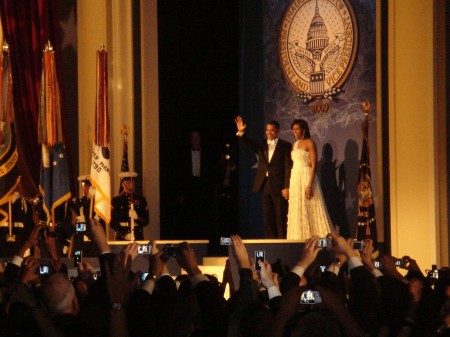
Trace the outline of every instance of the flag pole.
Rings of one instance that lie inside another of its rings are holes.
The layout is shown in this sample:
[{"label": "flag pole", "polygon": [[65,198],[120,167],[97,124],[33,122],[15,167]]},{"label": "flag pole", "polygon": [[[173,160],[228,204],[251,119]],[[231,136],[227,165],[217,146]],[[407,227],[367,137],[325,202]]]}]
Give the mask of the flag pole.
[{"label": "flag pole", "polygon": [[9,217],[8,226],[9,224],[8,229],[7,242],[15,242],[15,235],[13,235],[13,227],[12,208],[12,198],[9,198],[8,205]]}]

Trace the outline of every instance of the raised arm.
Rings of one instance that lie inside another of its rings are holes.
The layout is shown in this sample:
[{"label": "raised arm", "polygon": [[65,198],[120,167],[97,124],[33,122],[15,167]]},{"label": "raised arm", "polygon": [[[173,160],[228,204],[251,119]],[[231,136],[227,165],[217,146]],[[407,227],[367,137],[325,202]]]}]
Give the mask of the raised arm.
[{"label": "raised arm", "polygon": [[237,116],[235,119],[235,121],[237,128],[238,133],[239,133],[243,134],[245,130],[246,126],[246,125],[243,120],[241,116]]}]

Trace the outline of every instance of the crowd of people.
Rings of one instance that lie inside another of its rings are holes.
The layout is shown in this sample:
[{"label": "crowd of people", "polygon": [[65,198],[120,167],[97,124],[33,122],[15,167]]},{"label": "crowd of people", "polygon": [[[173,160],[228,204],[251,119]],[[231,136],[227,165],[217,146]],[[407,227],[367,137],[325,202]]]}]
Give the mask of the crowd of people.
[{"label": "crowd of people", "polygon": [[[78,263],[78,277],[69,279],[65,265],[58,258],[54,238],[37,226],[6,266],[0,269],[1,297],[0,336],[171,336],[175,337],[202,336],[249,336],[450,336],[450,274],[445,268],[424,276],[412,258],[406,257],[398,260],[391,256],[380,256],[374,261],[374,247],[371,240],[366,240],[361,252],[353,249],[353,240],[330,233],[327,240],[329,247],[320,249],[318,236],[311,237],[301,246],[297,263],[290,271],[263,261],[259,262],[260,271],[256,272],[247,248],[239,236],[231,236],[232,263],[227,263],[221,284],[215,276],[203,274],[198,266],[195,252],[187,242],[180,243],[177,261],[186,274],[175,277],[169,273],[167,252],[153,243],[145,279],[132,268],[140,245],[136,242],[130,243],[118,255],[111,252],[103,227],[93,218],[89,226],[99,252],[100,272],[94,272],[93,267],[85,261]],[[50,255],[50,273],[44,276],[39,274],[40,264],[38,259],[24,254],[42,239]],[[226,284],[230,284],[230,297],[225,301],[224,292]],[[233,268],[238,268],[239,281],[232,277]],[[408,271],[404,277],[398,270],[399,266]]]}]

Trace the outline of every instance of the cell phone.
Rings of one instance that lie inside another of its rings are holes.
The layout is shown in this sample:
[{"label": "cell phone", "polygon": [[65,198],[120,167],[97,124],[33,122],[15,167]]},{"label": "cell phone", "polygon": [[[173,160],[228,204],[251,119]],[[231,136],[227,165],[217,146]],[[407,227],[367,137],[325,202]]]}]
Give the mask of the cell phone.
[{"label": "cell phone", "polygon": [[324,265],[320,265],[319,268],[321,272],[325,272],[326,268],[326,266]]},{"label": "cell phone", "polygon": [[380,269],[382,268],[382,265],[380,261],[375,260],[374,263],[375,268]]},{"label": "cell phone", "polygon": [[232,245],[232,241],[231,238],[227,237],[221,237],[220,240],[220,245]]},{"label": "cell phone", "polygon": [[324,238],[320,238],[317,242],[317,243],[316,247],[320,248],[324,248],[331,247],[332,245],[332,238],[330,237],[326,237]]},{"label": "cell phone", "polygon": [[145,273],[141,273],[140,276],[140,281],[143,282],[145,281],[149,273],[147,272]]},{"label": "cell phone", "polygon": [[84,222],[77,222],[76,225],[76,232],[85,232],[86,230],[86,223]]},{"label": "cell phone", "polygon": [[49,266],[47,265],[41,265],[39,269],[39,274],[42,275],[48,275],[49,273]]},{"label": "cell phone", "polygon": [[356,250],[361,251],[363,250],[365,246],[365,242],[361,240],[362,241],[355,241],[353,245],[353,249]]},{"label": "cell phone", "polygon": [[96,271],[98,272],[93,273],[92,277],[94,280],[98,280],[98,279],[101,275],[101,271]]},{"label": "cell phone", "polygon": [[150,245],[139,245],[137,254],[144,255],[151,254],[152,248],[152,246]]},{"label": "cell phone", "polygon": [[300,304],[317,304],[322,303],[322,299],[319,292],[318,291],[310,290],[305,290],[301,295]]},{"label": "cell phone", "polygon": [[431,272],[431,278],[435,279],[439,279],[439,270],[437,269],[433,269]]},{"label": "cell phone", "polygon": [[77,267],[78,267],[78,263],[81,263],[82,261],[82,251],[80,250],[75,250],[74,253],[74,266]]},{"label": "cell phone", "polygon": [[181,249],[179,245],[166,245],[164,248],[164,255],[168,258],[173,258],[177,259],[181,258]]},{"label": "cell phone", "polygon": [[264,262],[265,260],[265,251],[258,251],[258,250],[254,252],[254,267],[255,271],[257,271],[261,270],[261,266],[259,265],[259,261]]},{"label": "cell phone", "polygon": [[402,259],[395,259],[395,263],[394,261],[395,266],[397,266],[404,269],[407,269],[409,265],[409,260],[404,258],[400,258]]}]

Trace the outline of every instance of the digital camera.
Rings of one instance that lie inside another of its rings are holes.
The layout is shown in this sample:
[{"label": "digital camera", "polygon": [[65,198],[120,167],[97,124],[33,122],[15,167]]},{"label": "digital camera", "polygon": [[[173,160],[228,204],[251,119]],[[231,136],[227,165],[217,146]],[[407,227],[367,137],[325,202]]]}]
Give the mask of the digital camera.
[{"label": "digital camera", "polygon": [[39,269],[39,274],[42,275],[48,275],[49,273],[50,268],[49,267],[48,265],[41,265]]},{"label": "digital camera", "polygon": [[75,250],[74,253],[74,267],[78,267],[78,264],[82,262],[82,251],[80,250]]},{"label": "digital camera", "polygon": [[168,258],[173,258],[177,259],[181,258],[181,249],[179,245],[166,245],[164,248],[164,255]]},{"label": "digital camera", "polygon": [[405,269],[407,269],[409,266],[410,262],[408,258],[404,257],[403,257],[399,259],[395,259],[395,263],[394,261],[395,266]]},{"label": "digital camera", "polygon": [[363,241],[355,241],[353,245],[353,249],[356,250],[361,251],[363,250],[365,246],[365,242]]},{"label": "digital camera", "polygon": [[76,225],[76,232],[85,232],[86,230],[86,223],[84,222],[77,222]]},{"label": "digital camera", "polygon": [[140,281],[143,282],[144,282],[149,274],[148,272],[144,272],[146,273],[141,273],[140,276]]},{"label": "digital camera", "polygon": [[141,255],[144,255],[151,254],[152,248],[152,246],[150,245],[139,245],[137,253]]},{"label": "digital camera", "polygon": [[254,270],[257,271],[261,270],[261,267],[259,263],[261,260],[262,264],[265,260],[265,251],[255,251],[254,254]]},{"label": "digital camera", "polygon": [[220,245],[232,245],[232,241],[230,237],[221,237],[220,240]]},{"label": "digital camera", "polygon": [[331,247],[332,245],[332,238],[330,237],[326,237],[324,238],[320,238],[317,242],[317,243],[316,247],[323,248]]}]

